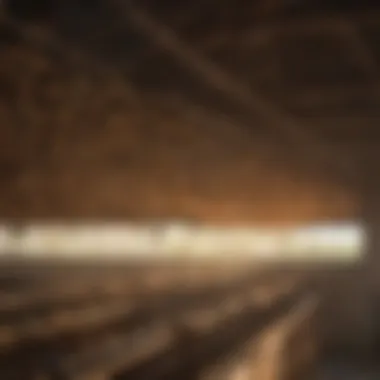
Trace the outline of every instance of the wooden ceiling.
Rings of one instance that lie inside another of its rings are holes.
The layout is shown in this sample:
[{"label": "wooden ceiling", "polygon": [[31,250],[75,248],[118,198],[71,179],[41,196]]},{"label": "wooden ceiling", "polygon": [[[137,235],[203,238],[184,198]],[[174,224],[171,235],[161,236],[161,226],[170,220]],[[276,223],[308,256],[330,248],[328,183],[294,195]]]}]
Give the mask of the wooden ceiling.
[{"label": "wooden ceiling", "polygon": [[2,143],[0,217],[128,218],[179,217],[218,221],[289,221],[345,217],[355,215],[358,189],[373,178],[380,141],[380,131],[377,125],[380,120],[380,9],[375,2],[309,1],[272,0],[264,1],[233,0],[165,1],[37,1],[32,8],[25,8],[29,1],[6,1],[1,27],[0,102]]}]

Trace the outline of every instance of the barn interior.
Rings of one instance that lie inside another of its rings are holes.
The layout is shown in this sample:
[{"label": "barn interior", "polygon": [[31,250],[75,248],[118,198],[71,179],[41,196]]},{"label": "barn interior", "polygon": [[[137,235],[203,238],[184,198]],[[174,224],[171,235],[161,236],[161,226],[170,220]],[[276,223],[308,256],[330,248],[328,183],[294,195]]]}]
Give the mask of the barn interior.
[{"label": "barn interior", "polygon": [[[380,378],[377,353],[380,343],[379,307],[380,191],[376,160],[380,158],[380,132],[376,126],[380,119],[380,3],[368,0],[192,0],[92,0],[3,0],[0,4],[0,244],[1,252],[0,371],[1,379],[182,379],[251,379],[276,380]],[[362,231],[364,236],[349,259],[332,246],[317,259],[315,249],[289,248],[292,230],[319,226],[339,226],[347,223]],[[72,245],[55,256],[50,245],[45,256],[37,244],[31,256],[25,253],[25,232],[34,228],[52,236],[52,229],[65,229],[64,240]],[[96,239],[104,229],[119,228],[119,235],[126,236],[125,226],[154,230],[154,240],[139,236],[146,245],[124,254],[123,248],[133,240],[132,233],[114,249],[122,251],[115,259],[109,247],[117,238],[111,236],[101,247]],[[258,230],[280,231],[273,260],[273,245],[246,243],[242,249],[238,238],[223,240],[230,233]],[[212,255],[194,242],[212,228],[216,236]],[[78,230],[88,228],[94,244],[79,256]],[[189,231],[184,239],[174,239],[183,230]]]}]

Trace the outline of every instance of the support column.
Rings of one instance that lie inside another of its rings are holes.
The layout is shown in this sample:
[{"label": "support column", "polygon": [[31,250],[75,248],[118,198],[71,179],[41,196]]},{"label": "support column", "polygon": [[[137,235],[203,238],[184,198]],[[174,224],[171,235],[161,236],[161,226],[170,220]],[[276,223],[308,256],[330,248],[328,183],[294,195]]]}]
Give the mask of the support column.
[{"label": "support column", "polygon": [[373,348],[379,344],[380,332],[379,310],[380,290],[380,186],[372,186],[363,193],[363,226],[365,230],[365,247],[364,258],[361,266],[362,276],[362,282],[361,287],[363,290],[363,298],[369,303],[368,312],[369,313],[367,322],[370,328],[370,335],[369,340],[370,348]]}]

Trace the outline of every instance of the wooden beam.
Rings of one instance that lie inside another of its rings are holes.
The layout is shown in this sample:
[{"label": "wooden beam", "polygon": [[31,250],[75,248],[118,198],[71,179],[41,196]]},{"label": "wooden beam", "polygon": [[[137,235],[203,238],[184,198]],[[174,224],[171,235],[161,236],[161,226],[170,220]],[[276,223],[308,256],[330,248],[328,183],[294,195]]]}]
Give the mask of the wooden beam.
[{"label": "wooden beam", "polygon": [[[364,11],[357,13],[348,12],[332,13],[326,13],[318,15],[305,15],[298,17],[260,21],[256,19],[254,25],[245,25],[244,27],[226,30],[221,24],[220,27],[209,25],[210,33],[203,33],[199,39],[188,36],[189,40],[196,47],[203,50],[215,50],[225,48],[253,48],[269,41],[273,41],[279,35],[288,38],[296,38],[303,35],[340,35],[343,26],[348,22],[361,26],[375,26],[379,25],[380,19],[380,9],[373,11]],[[178,22],[178,30],[184,32],[182,24]],[[185,34],[181,37],[186,38]]]},{"label": "wooden beam", "polygon": [[[380,65],[374,53],[370,44],[361,32],[357,21],[353,20],[348,20],[340,25],[343,39],[346,41],[348,48],[363,68],[372,78],[372,92],[376,97],[380,97]],[[360,156],[361,160],[361,166],[366,168],[366,169],[374,174],[377,173],[377,161],[380,156],[378,153],[378,146],[380,142],[380,138],[375,140],[377,149],[371,149],[371,155],[365,154],[364,150]],[[371,174],[367,178],[371,184],[373,179]],[[378,128],[377,125],[372,125],[372,128]]]},{"label": "wooden beam", "polygon": [[380,105],[380,93],[378,98],[373,92],[371,84],[366,83],[366,84],[349,83],[343,86],[339,85],[301,86],[284,85],[279,91],[274,90],[274,96],[280,101],[295,107],[318,108],[330,105],[335,105],[344,107],[344,105],[357,99],[370,97],[379,101]]},{"label": "wooden beam", "polygon": [[373,79],[372,83],[372,87],[376,90],[377,95],[380,95],[380,66],[378,61],[374,54],[373,50],[368,41],[361,32],[359,26],[355,23],[349,20],[341,23],[340,31],[343,38],[347,45],[347,49],[350,50],[352,55],[363,68]]}]

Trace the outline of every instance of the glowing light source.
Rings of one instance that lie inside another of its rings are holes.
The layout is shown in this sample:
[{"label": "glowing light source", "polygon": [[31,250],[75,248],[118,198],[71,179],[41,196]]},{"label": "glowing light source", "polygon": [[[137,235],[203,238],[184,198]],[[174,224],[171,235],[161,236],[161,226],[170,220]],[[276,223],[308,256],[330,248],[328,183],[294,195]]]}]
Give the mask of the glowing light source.
[{"label": "glowing light source", "polygon": [[80,226],[56,225],[31,225],[24,228],[22,232],[16,235],[12,234],[12,229],[6,226],[0,227],[0,253],[18,253],[29,257],[53,255],[58,256],[87,257],[101,256],[112,257],[162,257],[173,255],[204,257],[230,255],[251,258],[268,258],[272,259],[330,257],[356,257],[360,254],[364,239],[364,235],[359,226],[351,225],[335,225],[315,226],[282,230],[278,229],[269,229],[204,226],[189,226],[176,222],[164,224],[158,229],[149,224],[143,225],[84,225]]}]

